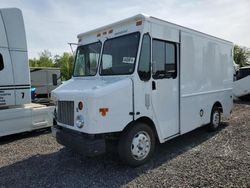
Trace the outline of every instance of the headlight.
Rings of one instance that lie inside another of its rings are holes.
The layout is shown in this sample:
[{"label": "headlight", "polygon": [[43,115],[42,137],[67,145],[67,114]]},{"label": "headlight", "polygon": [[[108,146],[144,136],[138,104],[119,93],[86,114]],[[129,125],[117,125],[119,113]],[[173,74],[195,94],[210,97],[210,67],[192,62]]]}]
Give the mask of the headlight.
[{"label": "headlight", "polygon": [[82,128],[84,125],[84,119],[82,115],[78,115],[76,118],[76,125],[78,128]]}]

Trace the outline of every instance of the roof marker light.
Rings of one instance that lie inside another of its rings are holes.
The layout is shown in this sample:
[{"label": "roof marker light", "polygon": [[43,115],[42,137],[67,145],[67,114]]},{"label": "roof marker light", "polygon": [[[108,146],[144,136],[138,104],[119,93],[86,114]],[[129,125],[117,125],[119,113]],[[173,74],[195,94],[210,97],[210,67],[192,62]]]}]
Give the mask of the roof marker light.
[{"label": "roof marker light", "polygon": [[138,26],[142,25],[142,20],[138,20],[140,21],[136,21],[136,26]]},{"label": "roof marker light", "polygon": [[108,31],[109,34],[113,33],[113,29],[112,29]]}]

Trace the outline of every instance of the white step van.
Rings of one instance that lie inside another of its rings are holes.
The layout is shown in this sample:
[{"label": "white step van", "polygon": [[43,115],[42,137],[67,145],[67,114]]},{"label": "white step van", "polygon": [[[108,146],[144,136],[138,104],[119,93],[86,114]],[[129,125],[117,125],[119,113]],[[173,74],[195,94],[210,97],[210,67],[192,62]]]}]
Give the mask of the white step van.
[{"label": "white step van", "polygon": [[0,9],[0,137],[8,135],[37,129],[51,126],[53,123],[53,113],[54,107],[49,107],[37,104],[31,104],[30,75],[29,71],[27,49],[26,38],[22,13],[19,9],[13,8],[8,8],[6,9]]},{"label": "white step van", "polygon": [[152,156],[157,139],[161,144],[170,139],[188,132],[206,124],[213,130],[219,126],[222,112],[227,118],[231,112],[233,104],[232,90],[233,74],[233,59],[232,55],[233,43],[153,17],[140,14],[112,24],[78,35],[78,42],[73,75],[71,79],[53,91],[52,95],[56,103],[56,124],[52,129],[57,141],[62,144],[87,155],[101,154],[105,151],[107,141],[115,138],[118,142],[118,149],[121,159],[129,165],[136,166],[144,163]]}]

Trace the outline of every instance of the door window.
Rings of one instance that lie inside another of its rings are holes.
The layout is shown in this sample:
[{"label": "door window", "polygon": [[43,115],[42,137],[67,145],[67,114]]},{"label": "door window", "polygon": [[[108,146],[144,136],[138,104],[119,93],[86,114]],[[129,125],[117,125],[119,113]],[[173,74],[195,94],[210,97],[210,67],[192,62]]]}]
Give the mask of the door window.
[{"label": "door window", "polygon": [[153,57],[153,77],[154,79],[171,78],[176,78],[177,74],[177,65],[176,45],[175,43],[158,40],[154,39],[153,42],[152,59]]},{"label": "door window", "polygon": [[4,69],[4,66],[2,54],[0,54],[0,71]]},{"label": "door window", "polygon": [[138,74],[141,80],[145,81],[149,80],[151,76],[150,65],[150,57],[151,59],[150,52],[151,54],[150,45],[150,36],[147,34],[146,33],[143,37],[142,45],[141,50],[139,62],[138,69]]}]

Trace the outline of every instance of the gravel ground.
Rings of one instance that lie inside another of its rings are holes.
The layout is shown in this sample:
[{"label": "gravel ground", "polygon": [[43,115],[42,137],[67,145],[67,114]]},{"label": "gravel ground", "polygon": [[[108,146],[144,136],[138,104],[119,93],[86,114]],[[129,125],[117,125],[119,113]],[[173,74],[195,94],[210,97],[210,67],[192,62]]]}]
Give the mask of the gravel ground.
[{"label": "gravel ground", "polygon": [[141,167],[133,168],[122,165],[116,155],[108,154],[94,158],[85,158],[57,144],[48,130],[43,131],[5,137],[0,139],[0,187],[118,187],[122,186],[127,187],[250,187],[250,104],[236,103],[231,119],[225,121],[218,132],[208,133],[205,127],[201,128],[179,137],[171,140],[164,144],[158,144],[155,154],[152,160]]}]

